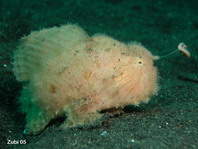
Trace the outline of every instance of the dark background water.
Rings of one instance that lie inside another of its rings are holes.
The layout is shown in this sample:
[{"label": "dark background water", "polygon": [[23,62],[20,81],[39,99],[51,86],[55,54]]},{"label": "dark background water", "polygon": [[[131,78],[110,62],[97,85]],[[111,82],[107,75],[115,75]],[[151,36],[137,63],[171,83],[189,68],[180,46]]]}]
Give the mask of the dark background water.
[{"label": "dark background water", "polygon": [[[184,0],[142,0],[137,1],[133,0],[67,0],[31,0],[1,0],[0,5],[0,91],[0,148],[23,148],[27,149],[32,148],[104,148],[112,149],[123,148],[143,148],[147,149],[152,148],[184,148],[188,149],[193,148],[198,148],[198,15],[198,2],[195,0],[184,1]],[[140,42],[155,55],[163,55],[173,51],[177,48],[178,43],[183,42],[187,44],[192,55],[192,58],[187,58],[178,53],[156,62],[160,77],[159,82],[161,90],[158,95],[152,98],[150,102],[139,107],[133,107],[127,108],[125,113],[119,116],[110,118],[104,122],[102,126],[86,129],[77,129],[59,130],[58,124],[61,120],[49,126],[44,132],[37,136],[26,136],[22,134],[25,124],[24,119],[24,115],[18,112],[17,96],[19,96],[22,85],[16,81],[12,71],[12,55],[21,37],[27,35],[32,31],[55,26],[59,26],[68,23],[73,23],[78,24],[91,35],[98,33],[104,33],[118,40],[126,43],[134,40]],[[7,145],[7,140],[24,140],[28,143],[25,145]]]}]

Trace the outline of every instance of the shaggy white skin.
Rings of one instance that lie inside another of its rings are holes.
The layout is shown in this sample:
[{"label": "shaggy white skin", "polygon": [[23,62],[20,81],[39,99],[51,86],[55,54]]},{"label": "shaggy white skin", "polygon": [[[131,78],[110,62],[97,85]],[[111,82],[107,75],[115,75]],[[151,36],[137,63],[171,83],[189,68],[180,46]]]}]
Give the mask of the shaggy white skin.
[{"label": "shaggy white skin", "polygon": [[28,134],[36,134],[43,130],[50,120],[65,114],[68,116],[65,123],[61,126],[65,128],[69,127],[82,126],[93,123],[101,118],[100,111],[105,109],[114,108],[122,108],[128,104],[137,105],[143,102],[148,102],[150,96],[156,94],[158,89],[157,82],[157,71],[153,64],[154,57],[149,51],[139,44],[135,43],[125,44],[111,38],[105,35],[96,35],[90,37],[79,27],[75,25],[64,25],[60,27],[55,27],[48,29],[44,29],[40,31],[32,32],[29,36],[22,38],[19,46],[14,55],[14,72],[18,81],[25,82],[20,100],[22,112],[26,113],[26,128],[25,132]]}]

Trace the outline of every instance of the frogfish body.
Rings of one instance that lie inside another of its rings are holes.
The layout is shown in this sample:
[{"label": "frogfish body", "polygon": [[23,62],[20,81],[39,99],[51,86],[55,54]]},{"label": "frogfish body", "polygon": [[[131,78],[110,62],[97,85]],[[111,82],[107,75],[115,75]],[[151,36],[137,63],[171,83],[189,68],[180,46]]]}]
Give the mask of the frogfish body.
[{"label": "frogfish body", "polygon": [[147,103],[150,97],[157,93],[158,88],[157,81],[157,71],[153,64],[154,56],[140,44],[136,43],[125,44],[102,34],[96,34],[91,37],[82,29],[78,26],[69,24],[59,27],[55,27],[33,32],[29,35],[22,38],[18,47],[14,54],[13,70],[17,80],[24,83],[22,93],[19,99],[21,106],[21,111],[26,114],[26,128],[25,130],[27,134],[36,134],[42,131],[52,119],[65,115],[68,117],[62,125],[65,128],[69,127],[82,126],[93,123],[101,119],[100,111],[112,108],[122,108],[127,105],[137,105],[143,102]]}]

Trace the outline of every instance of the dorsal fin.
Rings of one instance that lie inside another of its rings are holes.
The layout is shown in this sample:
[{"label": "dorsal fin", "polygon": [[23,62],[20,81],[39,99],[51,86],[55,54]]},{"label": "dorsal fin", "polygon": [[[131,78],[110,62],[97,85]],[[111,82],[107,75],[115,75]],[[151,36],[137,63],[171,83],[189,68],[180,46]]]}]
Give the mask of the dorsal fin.
[{"label": "dorsal fin", "polygon": [[85,33],[86,32],[76,25],[72,25],[68,24],[69,25],[64,25],[60,27],[55,27],[47,29],[44,29],[40,31],[35,31],[31,33],[31,34],[27,36],[22,38],[20,43],[17,49],[14,54],[14,64],[13,62],[14,67],[13,71],[18,81],[25,81],[30,79],[32,73],[38,71],[44,67],[46,63],[62,53],[63,51],[71,49],[74,46],[79,43],[88,39],[90,37]]}]

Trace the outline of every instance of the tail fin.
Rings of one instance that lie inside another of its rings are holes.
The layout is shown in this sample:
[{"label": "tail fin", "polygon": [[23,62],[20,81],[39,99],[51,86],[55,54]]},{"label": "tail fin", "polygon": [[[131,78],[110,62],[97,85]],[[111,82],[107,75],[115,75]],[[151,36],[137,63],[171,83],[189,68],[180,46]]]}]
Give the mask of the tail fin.
[{"label": "tail fin", "polygon": [[36,71],[38,71],[43,68],[48,61],[59,55],[64,51],[70,49],[74,46],[80,42],[85,40],[90,37],[81,29],[81,28],[76,25],[72,25],[68,24],[70,25],[64,25],[60,27],[55,27],[38,31],[33,32],[29,35],[21,39],[21,42],[18,47],[14,54],[14,64],[13,62],[14,67],[13,71],[18,81],[25,81],[30,79],[32,73]]}]

